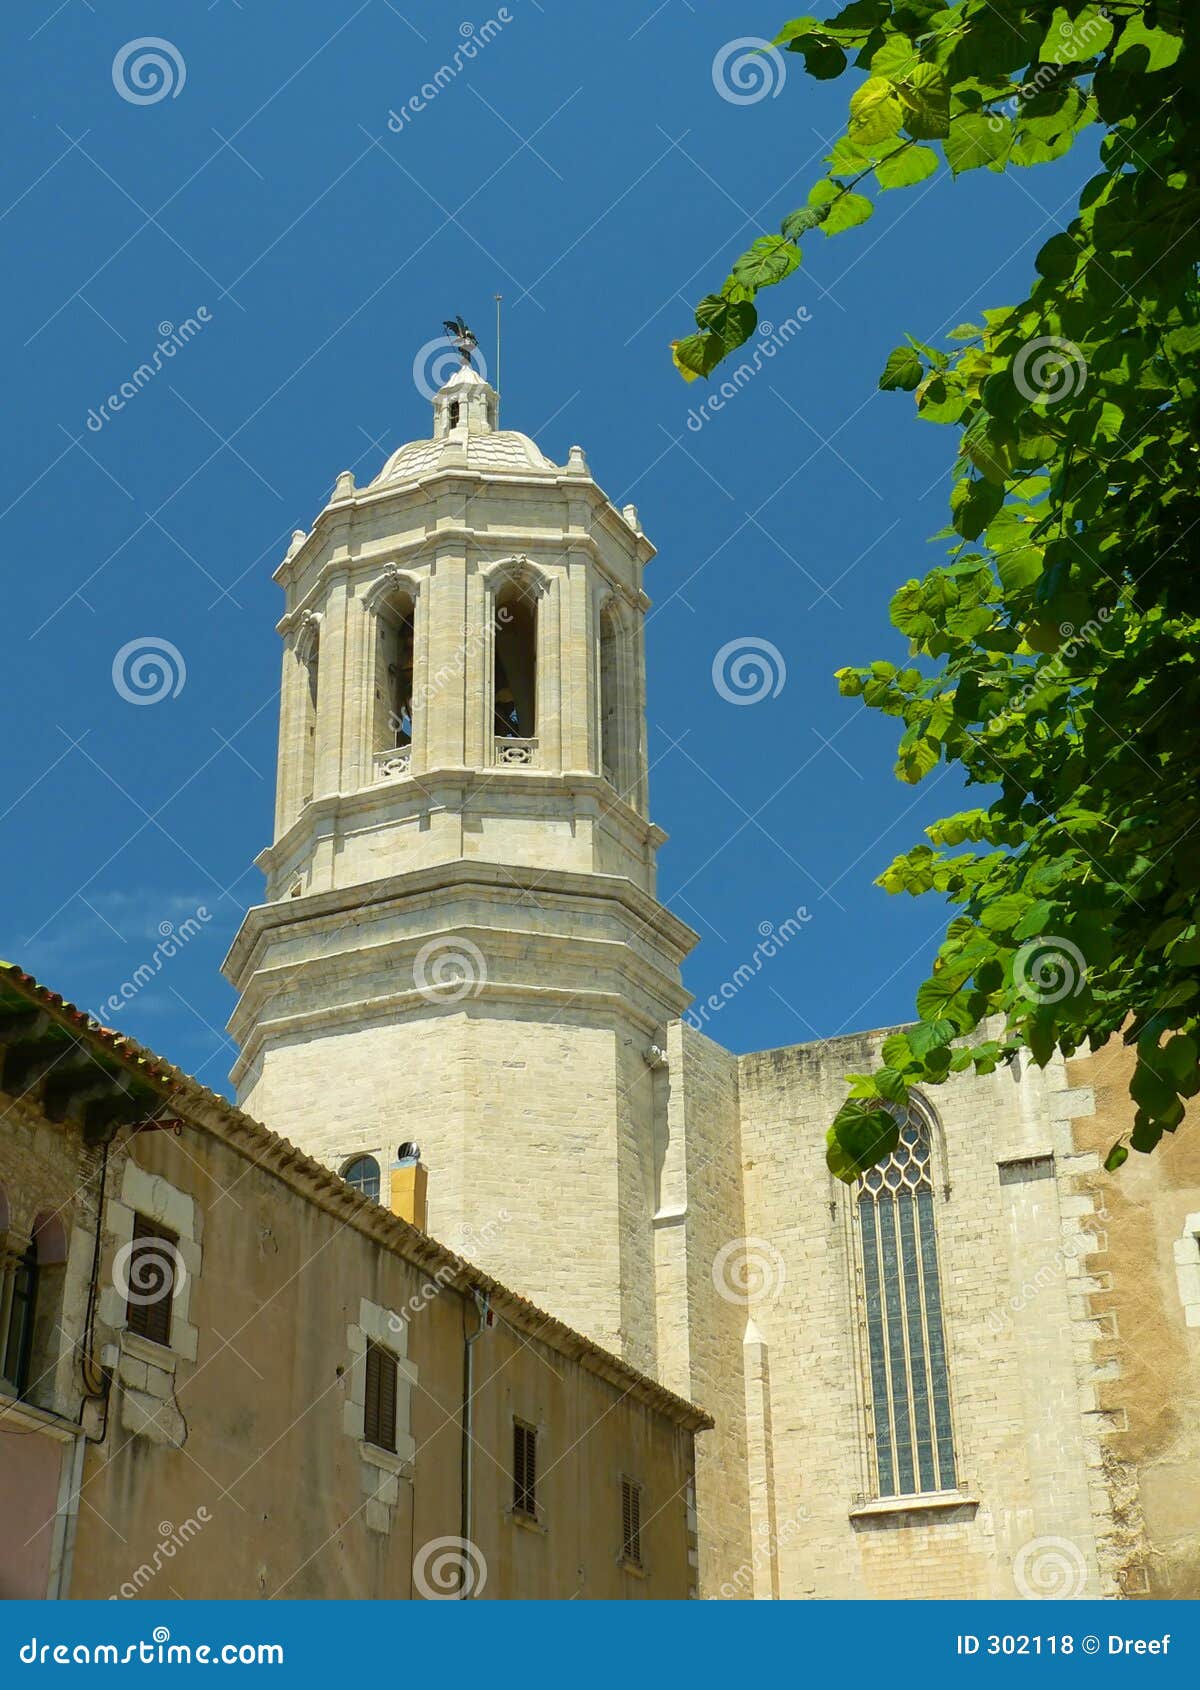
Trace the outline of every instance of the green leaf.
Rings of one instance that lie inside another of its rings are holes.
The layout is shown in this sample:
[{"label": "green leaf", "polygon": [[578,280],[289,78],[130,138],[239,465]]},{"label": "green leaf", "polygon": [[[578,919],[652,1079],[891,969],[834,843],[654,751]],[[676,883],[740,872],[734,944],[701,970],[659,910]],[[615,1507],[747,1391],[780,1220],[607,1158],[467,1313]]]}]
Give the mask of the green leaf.
[{"label": "green leaf", "polygon": [[899,131],[905,112],[899,92],[886,77],[871,77],[859,87],[850,99],[850,113],[849,134],[851,140],[861,146],[870,146],[887,140]]},{"label": "green leaf", "polygon": [[931,1052],[951,1042],[955,1035],[955,1029],[952,1023],[946,1019],[930,1022],[923,1021],[909,1030],[907,1037],[914,1056],[921,1060],[926,1060]]},{"label": "green leaf", "polygon": [[781,226],[781,235],[788,241],[797,242],[802,235],[819,226],[823,219],[823,213],[820,208],[804,207],[791,212],[784,220]]},{"label": "green leaf", "polygon": [[780,282],[793,272],[801,263],[801,256],[796,246],[782,236],[768,235],[759,238],[733,265],[732,278],[741,286],[751,291],[757,291],[766,286]]},{"label": "green leaf", "polygon": [[897,347],[889,356],[878,382],[879,388],[886,391],[916,389],[924,374],[924,367],[919,355],[910,347]]},{"label": "green leaf", "polygon": [[960,997],[961,989],[966,979],[965,975],[947,977],[943,974],[936,974],[917,989],[916,1000],[917,1011],[924,1021],[937,1021],[948,1015],[953,1022],[952,1007]]},{"label": "green leaf", "polygon": [[696,334],[671,343],[673,362],[687,381],[695,380],[697,376],[707,376],[726,354],[726,347],[717,335],[710,334]]},{"label": "green leaf", "polygon": [[732,350],[747,340],[757,324],[757,310],[749,302],[733,302],[719,295],[709,295],[696,308],[696,319],[700,328],[717,336],[725,351]]},{"label": "green leaf", "polygon": [[913,1054],[906,1035],[902,1032],[890,1036],[882,1043],[881,1054],[885,1067],[902,1072],[913,1060]]},{"label": "green leaf", "polygon": [[[1169,33],[1161,27],[1148,27],[1141,16],[1131,15],[1126,18],[1112,58],[1117,65],[1126,55],[1151,73],[1168,68],[1177,61],[1183,46],[1182,35]],[[1121,69],[1132,68],[1122,64]]]},{"label": "green leaf", "polygon": [[1006,595],[1011,595],[1036,582],[1042,573],[1043,553],[1037,546],[1014,547],[997,555],[997,570]]},{"label": "green leaf", "polygon": [[970,112],[953,116],[943,144],[946,160],[955,175],[985,166],[1006,157],[1012,138],[1011,126],[1003,117]]},{"label": "green leaf", "polygon": [[1182,1096],[1191,1097],[1200,1089],[1200,1055],[1195,1039],[1183,1034],[1179,1034],[1169,1039],[1159,1054],[1162,1069],[1176,1091]]},{"label": "green leaf", "polygon": [[1054,235],[1038,252],[1035,262],[1039,274],[1051,280],[1065,280],[1073,275],[1080,261],[1081,251],[1079,244],[1067,233]]},{"label": "green leaf", "polygon": [[827,216],[821,226],[824,234],[830,236],[846,230],[866,221],[873,213],[873,203],[864,196],[847,191],[830,203]]},{"label": "green leaf", "polygon": [[877,1072],[873,1077],[878,1095],[890,1103],[903,1107],[908,1104],[908,1087],[902,1076],[894,1070],[886,1067]]},{"label": "green leaf", "polygon": [[920,63],[897,88],[903,104],[903,125],[915,139],[931,139],[945,137],[950,131],[949,89],[943,70],[930,63]]},{"label": "green leaf", "polygon": [[889,1109],[850,1099],[838,1112],[827,1136],[827,1165],[834,1176],[849,1184],[893,1151],[899,1140],[899,1122]]},{"label": "green leaf", "polygon": [[891,189],[911,186],[925,179],[936,171],[938,163],[937,155],[932,149],[912,144],[875,164],[875,176],[881,189]]},{"label": "green leaf", "polygon": [[1086,5],[1082,10],[1060,6],[1055,9],[1036,57],[1043,63],[1061,65],[1078,64],[1100,55],[1111,41],[1113,26],[1100,5]]},{"label": "green leaf", "polygon": [[956,531],[968,540],[974,540],[983,532],[1003,503],[1003,490],[985,480],[968,479],[958,482],[951,495],[951,510]]},{"label": "green leaf", "polygon": [[1105,1171],[1116,1172],[1128,1159],[1129,1152],[1126,1146],[1119,1142],[1113,1145],[1107,1155],[1104,1164]]}]

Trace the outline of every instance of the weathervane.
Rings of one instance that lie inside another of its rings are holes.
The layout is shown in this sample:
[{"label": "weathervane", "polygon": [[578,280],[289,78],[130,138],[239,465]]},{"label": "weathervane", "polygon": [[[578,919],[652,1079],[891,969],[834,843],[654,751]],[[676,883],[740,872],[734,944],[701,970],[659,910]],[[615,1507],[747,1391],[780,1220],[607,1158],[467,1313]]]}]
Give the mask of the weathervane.
[{"label": "weathervane", "polygon": [[477,339],[460,315],[454,319],[444,320],[444,327],[448,336],[454,343],[460,355],[464,369],[472,367],[472,356],[478,345]]}]

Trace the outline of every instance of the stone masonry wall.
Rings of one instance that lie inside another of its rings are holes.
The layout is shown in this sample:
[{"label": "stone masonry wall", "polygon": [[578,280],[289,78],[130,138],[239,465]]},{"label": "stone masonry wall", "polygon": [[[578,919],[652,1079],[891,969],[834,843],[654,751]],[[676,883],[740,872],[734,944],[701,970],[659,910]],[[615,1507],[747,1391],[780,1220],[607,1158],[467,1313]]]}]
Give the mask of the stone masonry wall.
[{"label": "stone masonry wall", "polygon": [[824,1133],[844,1093],[844,1075],[878,1065],[884,1031],[746,1056],[739,1061],[746,1231],[772,1246],[764,1293],[750,1310],[762,1341],[755,1365],[769,1376],[770,1441],[781,1596],[1001,1597],[1038,1593],[1029,1587],[1063,1580],[1075,1595],[1101,1591],[1093,1528],[1097,1499],[1089,1491],[1083,1415],[1090,1402],[1083,1355],[1070,1341],[1073,1282],[1083,1273],[1083,1248],[1064,1243],[1082,1228],[1079,1208],[1059,1189],[1071,1176],[1070,1116],[1089,1106],[1087,1097],[1066,1088],[1061,1063],[1049,1071],[959,1077],[930,1096],[942,1126],[934,1135],[935,1207],[960,1490],[927,1503],[871,1497],[853,1195],[823,1169]]}]

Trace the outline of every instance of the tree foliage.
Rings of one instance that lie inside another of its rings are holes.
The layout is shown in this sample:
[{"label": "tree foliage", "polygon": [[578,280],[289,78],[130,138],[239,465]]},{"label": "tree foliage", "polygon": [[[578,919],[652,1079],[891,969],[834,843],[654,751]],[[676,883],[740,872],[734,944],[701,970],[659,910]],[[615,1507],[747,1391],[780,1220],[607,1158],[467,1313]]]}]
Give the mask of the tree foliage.
[{"label": "tree foliage", "polygon": [[[1200,347],[1200,109],[1200,7],[1192,0],[855,0],[830,20],[795,19],[776,38],[817,79],[859,71],[845,126],[804,206],[736,262],[721,292],[700,303],[697,333],[674,344],[675,362],[687,379],[706,374],[755,331],[755,296],[800,264],[800,237],[850,230],[873,214],[872,192],[917,186],[944,160],[954,174],[1035,166],[1063,157],[1092,128],[1101,160],[1067,223],[1040,247],[1028,296],[954,329],[946,347],[910,340],[887,356],[879,387],[913,393],[919,417],[960,430],[945,561],[897,590],[890,611],[915,661],[841,669],[840,691],[900,720],[898,778],[915,784],[945,761],[999,796],[936,824],[880,877],[888,891],[938,892],[960,908],[916,997],[917,1025],[885,1042],[881,1071],[856,1077],[829,1134],[829,1166],[849,1180],[890,1149],[909,1089],[972,1068],[984,1074],[1025,1048],[1036,1063],[1102,1045],[1117,1031],[1136,1047],[1131,1148],[1145,1153],[1176,1128],[1200,1083],[1200,499],[1196,355]],[[1117,1168],[1129,1151],[1118,1141],[1107,1163]]]}]

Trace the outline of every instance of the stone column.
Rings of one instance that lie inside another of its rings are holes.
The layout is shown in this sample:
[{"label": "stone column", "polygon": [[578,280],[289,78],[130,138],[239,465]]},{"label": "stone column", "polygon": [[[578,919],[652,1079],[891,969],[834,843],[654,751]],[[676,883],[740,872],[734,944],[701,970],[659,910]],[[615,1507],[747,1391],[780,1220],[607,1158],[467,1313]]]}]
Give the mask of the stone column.
[{"label": "stone column", "polygon": [[438,552],[429,579],[426,672],[430,690],[426,706],[425,755],[427,768],[463,767],[466,760],[466,715],[468,699],[475,699],[475,677],[467,660],[463,629],[467,620],[467,562],[461,550]]},{"label": "stone column", "polygon": [[347,572],[339,570],[332,578],[326,595],[320,629],[320,656],[317,701],[313,793],[314,798],[339,792],[344,776],[343,753],[348,695],[347,633],[350,585]]},{"label": "stone column", "polygon": [[281,667],[275,819],[275,840],[279,840],[298,815],[300,794],[297,787],[301,761],[301,748],[299,744],[299,686],[304,667],[297,656],[297,633],[294,628],[286,636],[282,652]]},{"label": "stone column", "polygon": [[596,637],[592,563],[588,554],[579,549],[568,554],[566,574],[562,582],[563,607],[560,640],[561,696],[561,767],[565,770],[594,770],[599,768],[598,713],[595,697],[596,683]]},{"label": "stone column", "polygon": [[364,590],[346,581],[346,603],[343,737],[340,790],[350,793],[370,784],[373,778],[372,737],[377,632],[374,614],[367,608]]},{"label": "stone column", "polygon": [[564,768],[563,721],[564,666],[568,656],[562,634],[562,600],[567,581],[560,573],[537,596],[535,733],[538,743],[536,763],[538,767],[557,772]]}]

